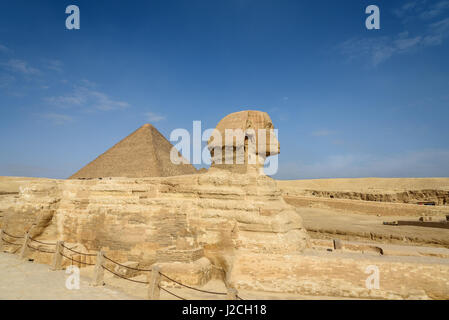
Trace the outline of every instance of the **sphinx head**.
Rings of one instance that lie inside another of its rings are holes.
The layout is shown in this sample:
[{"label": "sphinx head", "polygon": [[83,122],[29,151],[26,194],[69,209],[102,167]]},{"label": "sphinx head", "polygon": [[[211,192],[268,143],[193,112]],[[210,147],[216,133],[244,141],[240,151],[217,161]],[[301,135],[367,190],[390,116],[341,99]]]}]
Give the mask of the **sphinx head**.
[{"label": "sphinx head", "polygon": [[229,170],[240,173],[256,172],[263,173],[262,168],[267,157],[279,154],[280,148],[272,121],[266,112],[256,111],[241,111],[229,115],[222,119],[214,130],[208,142],[208,147],[211,154],[212,163],[211,167]]}]

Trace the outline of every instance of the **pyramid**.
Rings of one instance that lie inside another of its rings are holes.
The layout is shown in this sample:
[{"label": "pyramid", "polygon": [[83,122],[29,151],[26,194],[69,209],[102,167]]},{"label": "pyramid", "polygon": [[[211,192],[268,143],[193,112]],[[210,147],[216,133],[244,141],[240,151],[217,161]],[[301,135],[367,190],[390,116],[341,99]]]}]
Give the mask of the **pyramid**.
[{"label": "pyramid", "polygon": [[197,170],[190,164],[173,164],[170,159],[170,152],[173,146],[155,127],[150,124],[145,124],[127,137],[118,143],[74,174],[68,179],[83,179],[113,177],[126,177],[130,178],[157,177],[191,174],[197,173]]}]

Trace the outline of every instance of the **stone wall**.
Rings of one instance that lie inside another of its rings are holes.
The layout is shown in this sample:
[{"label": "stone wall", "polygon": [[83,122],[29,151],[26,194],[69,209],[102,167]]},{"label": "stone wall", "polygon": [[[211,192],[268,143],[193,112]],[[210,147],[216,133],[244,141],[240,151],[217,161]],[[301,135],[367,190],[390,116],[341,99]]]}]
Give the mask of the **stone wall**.
[{"label": "stone wall", "polygon": [[[244,254],[236,256],[235,266],[231,281],[239,289],[247,289],[272,292],[297,293],[302,295],[384,299],[449,299],[449,259],[406,257],[365,256],[358,254],[342,254],[334,253],[322,254],[314,252],[307,252],[299,255],[278,255]],[[379,289],[368,289],[365,281],[372,272],[367,272],[368,266],[376,266],[379,271]]]},{"label": "stone wall", "polygon": [[176,262],[176,261],[188,263],[189,262],[193,262],[203,257],[204,257],[204,252],[203,248],[196,248],[188,250],[179,250],[174,247],[165,248],[157,251],[157,261],[164,262]]}]

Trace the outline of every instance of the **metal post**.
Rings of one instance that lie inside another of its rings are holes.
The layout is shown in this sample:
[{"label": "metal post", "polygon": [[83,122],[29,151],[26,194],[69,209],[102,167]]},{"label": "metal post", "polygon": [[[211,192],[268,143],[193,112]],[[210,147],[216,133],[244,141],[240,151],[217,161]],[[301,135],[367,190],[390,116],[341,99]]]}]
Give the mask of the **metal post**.
[{"label": "metal post", "polygon": [[103,286],[104,284],[104,270],[103,266],[104,262],[104,252],[100,250],[97,254],[96,263],[94,273],[94,277],[92,281],[92,285],[95,286]]},{"label": "metal post", "polygon": [[56,246],[55,252],[53,258],[51,270],[61,270],[62,268],[62,256],[64,241],[57,241]]},{"label": "metal post", "polygon": [[24,240],[20,253],[20,258],[25,259],[27,259],[26,258],[28,251],[28,246],[30,241],[30,237],[28,231],[25,235]]},{"label": "metal post", "polygon": [[149,287],[148,288],[148,299],[151,300],[159,300],[160,298],[160,288],[159,288],[161,280],[160,267],[156,266],[152,266],[152,271],[148,276]]}]

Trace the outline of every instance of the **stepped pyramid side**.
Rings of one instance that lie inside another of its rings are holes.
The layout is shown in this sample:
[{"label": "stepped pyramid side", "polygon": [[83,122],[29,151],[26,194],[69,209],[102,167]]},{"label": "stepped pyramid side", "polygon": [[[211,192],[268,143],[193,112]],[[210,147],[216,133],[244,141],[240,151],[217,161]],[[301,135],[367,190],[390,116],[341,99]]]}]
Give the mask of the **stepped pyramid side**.
[{"label": "stepped pyramid side", "polygon": [[126,177],[131,178],[154,177],[158,177],[193,174],[198,172],[191,164],[182,164],[178,165],[174,164],[170,161],[170,152],[173,146],[155,127],[149,124],[146,124],[118,143],[74,174],[68,179],[82,179],[112,177]]}]

